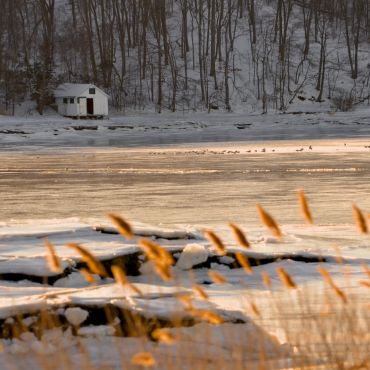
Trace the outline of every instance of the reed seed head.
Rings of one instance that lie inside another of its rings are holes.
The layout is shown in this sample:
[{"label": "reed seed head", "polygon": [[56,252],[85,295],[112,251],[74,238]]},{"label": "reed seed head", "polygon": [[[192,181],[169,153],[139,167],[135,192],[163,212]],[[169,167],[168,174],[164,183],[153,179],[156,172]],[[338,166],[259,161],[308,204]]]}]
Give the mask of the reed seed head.
[{"label": "reed seed head", "polygon": [[259,204],[257,204],[256,206],[262,224],[266,226],[270,231],[277,239],[281,240],[283,239],[283,235],[278,225],[271,215],[265,211],[263,207]]},{"label": "reed seed head", "polygon": [[204,230],[204,235],[209,241],[215,249],[218,255],[223,256],[225,256],[227,252],[226,253],[226,248],[223,242],[222,241],[213,231],[209,230]]},{"label": "reed seed head", "polygon": [[276,270],[278,274],[281,281],[282,281],[286,288],[291,289],[296,289],[297,287],[296,283],[294,282],[292,278],[282,267],[278,267]]},{"label": "reed seed head", "polygon": [[231,229],[238,244],[243,247],[247,249],[250,249],[250,244],[244,232],[236,225],[232,223],[229,223],[229,226]]},{"label": "reed seed head", "polygon": [[235,257],[238,263],[244,268],[245,272],[249,275],[253,275],[253,270],[251,266],[247,257],[245,256],[240,252],[236,252],[235,255]]},{"label": "reed seed head", "polygon": [[110,212],[107,216],[115,226],[120,234],[127,239],[132,239],[134,235],[133,230],[130,224],[120,216],[116,214]]},{"label": "reed seed head", "polygon": [[354,218],[357,226],[359,233],[363,234],[367,234],[368,232],[368,228],[367,223],[363,214],[361,210],[354,204],[352,205]]},{"label": "reed seed head", "polygon": [[155,329],[152,333],[152,337],[159,342],[169,345],[173,344],[175,342],[175,338],[172,334],[168,329]]},{"label": "reed seed head", "polygon": [[153,356],[150,352],[141,352],[136,354],[131,358],[131,362],[134,366],[135,365],[143,367],[153,367],[156,363],[156,362]]},{"label": "reed seed head", "polygon": [[301,212],[307,224],[311,225],[313,224],[313,220],[312,215],[310,211],[307,199],[303,190],[299,190],[297,193],[298,198],[301,210]]},{"label": "reed seed head", "polygon": [[83,260],[87,265],[92,273],[105,277],[109,276],[108,275],[102,263],[98,260],[85,248],[75,243],[70,243],[66,245],[68,247],[75,250],[76,252],[80,254]]},{"label": "reed seed head", "polygon": [[44,244],[47,250],[47,255],[46,257],[47,263],[51,271],[55,273],[62,273],[63,270],[59,259],[57,255],[54,247],[52,243],[47,239],[44,239]]},{"label": "reed seed head", "polygon": [[208,274],[210,278],[211,278],[214,283],[218,284],[222,284],[226,283],[226,279],[223,275],[216,271],[211,271],[213,270],[209,271],[208,270]]}]

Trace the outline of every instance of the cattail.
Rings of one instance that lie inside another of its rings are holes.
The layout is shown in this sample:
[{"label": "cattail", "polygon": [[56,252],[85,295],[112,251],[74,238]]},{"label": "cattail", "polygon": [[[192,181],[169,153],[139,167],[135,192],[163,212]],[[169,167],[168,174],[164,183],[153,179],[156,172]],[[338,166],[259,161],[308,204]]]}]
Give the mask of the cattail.
[{"label": "cattail", "polygon": [[368,275],[369,279],[370,279],[370,268],[363,262],[362,261],[361,265],[367,275]]},{"label": "cattail", "polygon": [[271,280],[269,276],[266,272],[262,271],[261,273],[262,279],[264,285],[269,288],[270,286],[271,288]]},{"label": "cattail", "polygon": [[236,240],[239,245],[247,249],[251,248],[250,244],[242,230],[236,225],[232,223],[229,224],[229,225],[232,230]]},{"label": "cattail", "polygon": [[195,283],[192,287],[192,288],[197,294],[201,299],[207,300],[209,297],[207,293],[205,292],[203,288],[196,284]]},{"label": "cattail", "polygon": [[124,237],[128,239],[132,239],[134,235],[131,225],[121,217],[115,214],[111,213],[107,215],[108,217],[116,227],[119,233]]},{"label": "cattail", "polygon": [[237,261],[244,269],[247,274],[251,275],[253,274],[253,270],[251,266],[247,257],[245,256],[240,252],[236,252],[235,255]]},{"label": "cattail", "polygon": [[352,205],[353,211],[353,213],[358,230],[361,234],[365,234],[368,233],[368,229],[366,221],[364,216],[360,209],[354,204]]},{"label": "cattail", "polygon": [[321,274],[325,282],[331,287],[334,292],[343,302],[343,303],[347,303],[347,298],[345,294],[334,282],[331,276],[327,270],[321,266],[319,266],[318,269],[319,273]]},{"label": "cattail", "polygon": [[303,216],[307,224],[311,225],[313,224],[313,220],[308,204],[305,194],[303,190],[299,190],[297,194],[301,210]]},{"label": "cattail", "polygon": [[130,289],[136,293],[141,296],[143,296],[143,294],[139,288],[129,282],[126,275],[120,266],[114,265],[111,268],[112,273],[117,283],[124,287],[126,287]]},{"label": "cattail", "polygon": [[82,267],[79,271],[83,276],[86,281],[90,284],[94,284],[96,283],[96,279],[94,277],[87,269],[83,268]]},{"label": "cattail", "polygon": [[48,253],[46,257],[47,263],[51,271],[55,273],[61,273],[63,270],[59,259],[57,255],[56,254],[55,249],[52,243],[47,239],[44,239],[44,244],[48,252]]},{"label": "cattail", "polygon": [[81,256],[83,260],[88,266],[91,272],[98,275],[105,277],[109,276],[108,275],[102,263],[95,258],[91,253],[81,246],[75,243],[70,243],[66,246],[70,248],[71,248],[78,252]]},{"label": "cattail", "polygon": [[175,341],[175,337],[168,331],[170,330],[162,329],[155,329],[152,333],[152,337],[159,342],[169,345],[173,344]]},{"label": "cattail", "polygon": [[143,367],[152,367],[154,366],[156,362],[152,354],[148,352],[141,352],[136,354],[131,358],[131,362],[134,366],[135,365]]},{"label": "cattail", "polygon": [[215,271],[208,271],[208,274],[210,278],[211,278],[214,283],[218,284],[222,284],[226,283],[226,278],[222,275],[219,273]]},{"label": "cattail", "polygon": [[261,221],[271,232],[275,237],[281,240],[283,237],[282,233],[278,225],[269,213],[266,212],[260,204],[257,204],[256,206]]},{"label": "cattail", "polygon": [[227,255],[226,254],[226,248],[222,241],[213,231],[209,230],[204,230],[204,235],[210,242],[216,250],[218,255],[223,256]]},{"label": "cattail", "polygon": [[295,283],[291,277],[282,267],[278,267],[276,270],[281,280],[286,287],[290,289],[296,289],[297,287]]}]

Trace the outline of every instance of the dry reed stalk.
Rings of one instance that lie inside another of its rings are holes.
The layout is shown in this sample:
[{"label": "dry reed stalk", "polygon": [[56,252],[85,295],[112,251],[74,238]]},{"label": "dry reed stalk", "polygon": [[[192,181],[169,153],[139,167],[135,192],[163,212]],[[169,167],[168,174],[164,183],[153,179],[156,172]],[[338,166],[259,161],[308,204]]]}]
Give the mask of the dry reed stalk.
[{"label": "dry reed stalk", "polygon": [[209,297],[207,293],[205,292],[203,288],[196,284],[193,284],[192,287],[193,291],[197,293],[197,294],[200,298],[205,300],[209,299]]},{"label": "dry reed stalk", "polygon": [[262,271],[261,274],[263,283],[266,287],[270,288],[271,286],[271,280],[269,276],[266,272]]},{"label": "dry reed stalk", "polygon": [[120,266],[114,265],[111,268],[112,273],[117,283],[124,287],[126,287],[130,289],[134,292],[141,296],[143,296],[143,294],[141,290],[134,285],[129,282],[126,275]]},{"label": "dry reed stalk", "polygon": [[131,364],[143,367],[153,367],[156,363],[156,362],[153,356],[150,352],[140,352],[131,357]]},{"label": "dry reed stalk", "polygon": [[294,282],[292,278],[282,267],[277,267],[276,270],[278,274],[281,281],[282,281],[286,288],[291,289],[296,289],[297,287],[296,283]]},{"label": "dry reed stalk", "polygon": [[80,254],[83,260],[88,266],[91,272],[101,276],[106,277],[108,276],[107,272],[102,263],[93,256],[88,250],[81,246],[75,243],[70,243],[66,245],[68,247],[75,250],[76,251]]},{"label": "dry reed stalk", "polygon": [[120,234],[124,237],[128,239],[132,239],[134,235],[131,225],[120,216],[116,214],[110,212],[107,216],[112,222],[115,226]]},{"label": "dry reed stalk", "polygon": [[370,268],[363,262],[362,261],[361,265],[367,275],[368,275],[369,279],[370,279]]},{"label": "dry reed stalk", "polygon": [[216,250],[217,254],[221,256],[225,256],[226,254],[226,248],[223,242],[222,241],[213,231],[209,230],[204,230],[204,236],[209,240],[212,245]]},{"label": "dry reed stalk", "polygon": [[83,276],[86,281],[90,284],[94,284],[96,283],[96,279],[93,276],[87,269],[83,268],[82,268],[79,270],[80,272]]},{"label": "dry reed stalk", "polygon": [[297,193],[298,198],[302,214],[307,224],[311,225],[313,224],[313,220],[312,215],[309,208],[308,204],[307,199],[303,190],[299,190]]},{"label": "dry reed stalk", "polygon": [[175,337],[166,329],[155,329],[152,333],[152,337],[159,342],[169,345],[173,344],[175,341]]},{"label": "dry reed stalk", "polygon": [[244,232],[236,225],[232,223],[229,223],[229,227],[231,228],[235,238],[238,244],[243,247],[250,250],[251,246]]},{"label": "dry reed stalk", "polygon": [[256,207],[262,224],[264,224],[277,239],[281,240],[283,239],[283,235],[278,225],[271,215],[265,211],[261,205],[257,203]]},{"label": "dry reed stalk", "polygon": [[52,243],[47,239],[44,239],[44,244],[46,248],[48,253],[46,257],[47,262],[48,266],[52,272],[57,273],[62,273],[63,270],[59,259],[57,255],[54,247]]},{"label": "dry reed stalk", "polygon": [[354,204],[352,205],[354,218],[358,229],[359,233],[364,234],[368,233],[368,230],[367,223],[363,214],[359,208]]},{"label": "dry reed stalk", "polygon": [[235,257],[238,263],[244,268],[245,272],[249,275],[253,275],[253,270],[251,266],[247,257],[245,256],[240,252],[236,252],[235,255]]},{"label": "dry reed stalk", "polygon": [[211,278],[214,283],[218,284],[222,284],[226,283],[226,278],[221,274],[216,271],[208,271],[208,274],[210,278]]},{"label": "dry reed stalk", "polygon": [[345,294],[334,282],[331,276],[327,270],[324,267],[320,266],[319,265],[318,270],[319,272],[322,276],[324,280],[332,289],[337,296],[341,299],[343,303],[347,303],[347,298]]}]

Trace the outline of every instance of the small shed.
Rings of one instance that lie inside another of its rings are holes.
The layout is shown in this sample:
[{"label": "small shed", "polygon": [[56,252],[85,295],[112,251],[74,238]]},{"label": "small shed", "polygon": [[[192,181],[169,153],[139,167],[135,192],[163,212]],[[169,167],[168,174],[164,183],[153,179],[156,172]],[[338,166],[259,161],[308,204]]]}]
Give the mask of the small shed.
[{"label": "small shed", "polygon": [[108,100],[109,96],[102,90],[93,84],[81,84],[65,83],[59,86],[54,91],[54,95],[57,107],[58,113],[66,117],[89,118],[100,118],[108,116]]}]

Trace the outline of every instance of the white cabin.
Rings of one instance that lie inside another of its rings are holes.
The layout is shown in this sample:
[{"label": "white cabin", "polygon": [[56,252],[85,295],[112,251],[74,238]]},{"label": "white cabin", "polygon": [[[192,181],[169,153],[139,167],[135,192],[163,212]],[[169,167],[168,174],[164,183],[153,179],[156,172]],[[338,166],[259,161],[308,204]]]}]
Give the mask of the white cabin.
[{"label": "white cabin", "polygon": [[99,88],[92,84],[82,84],[64,83],[54,90],[54,95],[57,106],[58,112],[60,114],[67,117],[90,118],[100,118],[108,116],[108,100],[109,96]]}]

